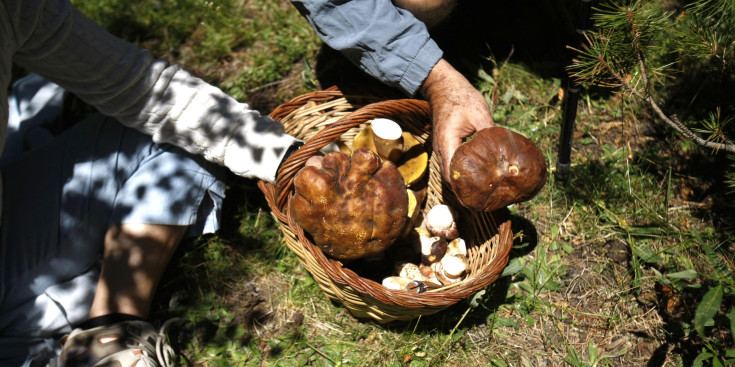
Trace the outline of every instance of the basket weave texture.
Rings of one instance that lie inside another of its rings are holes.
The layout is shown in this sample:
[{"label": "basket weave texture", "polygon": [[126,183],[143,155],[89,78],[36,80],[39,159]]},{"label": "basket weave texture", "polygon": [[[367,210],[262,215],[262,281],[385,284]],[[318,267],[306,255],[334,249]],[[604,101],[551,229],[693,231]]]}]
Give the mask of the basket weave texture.
[{"label": "basket weave texture", "polygon": [[[297,256],[300,262],[310,273],[328,298],[344,306],[354,317],[372,319],[382,324],[399,320],[410,320],[421,316],[433,314],[475,294],[495,281],[506,266],[513,239],[510,222],[506,215],[475,211],[461,206],[449,187],[442,182],[437,155],[431,154],[430,127],[430,109],[427,102],[414,99],[386,99],[385,95],[343,92],[335,87],[302,95],[276,108],[269,116],[283,123],[287,133],[305,141],[304,145],[287,159],[279,170],[275,183],[259,182],[259,186],[280,226],[286,244]],[[467,277],[459,283],[420,293],[390,290],[373,280],[362,277],[341,262],[327,257],[294,220],[290,217],[288,201],[293,192],[293,178],[309,159],[330,143],[340,140],[350,147],[354,136],[373,118],[391,118],[416,137],[430,155],[429,171],[426,186],[427,194],[422,209],[423,214],[436,204],[446,204],[458,213],[457,221],[460,234],[467,244],[470,269]]]}]

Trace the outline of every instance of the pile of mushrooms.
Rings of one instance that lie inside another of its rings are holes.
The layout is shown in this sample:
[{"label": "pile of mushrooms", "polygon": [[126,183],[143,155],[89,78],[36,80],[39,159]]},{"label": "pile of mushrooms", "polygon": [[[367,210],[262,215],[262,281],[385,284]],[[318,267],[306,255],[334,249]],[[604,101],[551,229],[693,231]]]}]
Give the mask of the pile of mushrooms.
[{"label": "pile of mushrooms", "polygon": [[428,154],[418,140],[410,132],[404,132],[396,122],[386,119],[374,119],[353,138],[351,149],[327,153],[324,157],[308,163],[294,178],[294,192],[289,208],[294,219],[311,237],[327,256],[342,261],[362,259],[389,259],[380,255],[400,237],[402,249],[412,252],[412,262],[400,259],[393,267],[394,273],[384,278],[381,284],[390,289],[417,292],[443,287],[460,282],[469,274],[469,264],[465,242],[459,235],[454,212],[446,205],[436,205],[427,212],[419,226],[415,224],[421,216],[421,207],[427,191],[420,183],[428,168]]},{"label": "pile of mushrooms", "polygon": [[[470,267],[465,241],[459,236],[455,212],[445,204],[436,205],[427,212],[419,226],[414,226],[421,214],[426,191],[422,180],[428,168],[428,154],[418,140],[392,120],[380,118],[371,121],[354,138],[350,148],[341,143],[339,150],[311,160],[294,178],[294,192],[289,209],[295,221],[308,233],[327,256],[342,261],[361,259],[380,260],[397,240],[409,241],[411,245],[400,244],[399,249],[411,252],[410,256],[393,258],[393,273],[382,280],[382,285],[393,290],[421,292],[457,284],[469,275]],[[547,168],[543,155],[533,142],[519,134],[502,127],[493,127],[477,132],[471,140],[460,145],[451,160],[448,182],[462,205],[479,211],[493,211],[517,202],[528,200],[536,195],[546,182]]]},{"label": "pile of mushrooms", "polygon": [[392,120],[384,118],[377,118],[370,121],[369,125],[362,129],[354,138],[352,144],[352,150],[368,149],[378,154],[383,160],[392,162],[397,168],[403,177],[408,188],[414,185],[424,176],[428,166],[428,154],[423,148],[420,142],[408,131],[403,131],[399,124]]},{"label": "pile of mushrooms", "polygon": [[382,285],[389,289],[419,292],[439,288],[460,282],[469,274],[469,263],[465,241],[459,237],[454,213],[448,206],[441,204],[432,207],[426,215],[421,226],[414,228],[411,238],[416,250],[421,253],[421,262],[417,264],[409,262],[400,262],[396,264],[394,274],[383,279]]}]

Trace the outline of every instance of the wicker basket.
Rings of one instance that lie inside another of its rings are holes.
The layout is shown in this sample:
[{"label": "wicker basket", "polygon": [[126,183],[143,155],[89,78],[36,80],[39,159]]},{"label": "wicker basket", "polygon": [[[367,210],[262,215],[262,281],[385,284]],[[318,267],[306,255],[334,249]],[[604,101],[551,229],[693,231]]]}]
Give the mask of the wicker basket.
[{"label": "wicker basket", "polygon": [[460,234],[467,244],[470,263],[469,275],[459,283],[420,293],[390,290],[373,280],[362,277],[339,261],[327,257],[292,219],[288,211],[288,201],[293,191],[292,181],[295,175],[304,165],[306,160],[330,143],[339,139],[349,146],[357,133],[369,120],[379,117],[390,118],[400,123],[404,130],[412,133],[424,146],[431,153],[429,137],[430,110],[427,102],[413,99],[384,99],[385,96],[343,93],[335,87],[306,94],[280,106],[270,116],[282,122],[287,132],[305,141],[305,145],[296,152],[281,166],[275,184],[259,181],[259,186],[279,222],[286,244],[297,256],[302,264],[311,274],[328,298],[341,304],[356,318],[371,318],[380,323],[402,320],[410,320],[420,316],[433,314],[473,295],[495,281],[506,266],[513,239],[510,223],[505,211],[493,214],[469,210],[459,205],[451,190],[442,183],[437,156],[430,154],[429,172],[426,184],[427,193],[422,210],[427,210],[437,204],[447,204],[459,213],[458,223]]}]

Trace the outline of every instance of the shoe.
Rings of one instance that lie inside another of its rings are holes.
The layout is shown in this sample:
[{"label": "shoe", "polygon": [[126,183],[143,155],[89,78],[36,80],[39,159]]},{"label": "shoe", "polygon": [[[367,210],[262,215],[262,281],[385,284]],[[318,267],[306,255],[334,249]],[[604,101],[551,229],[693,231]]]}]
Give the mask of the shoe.
[{"label": "shoe", "polygon": [[49,364],[49,367],[173,367],[175,355],[166,338],[165,329],[173,319],[165,323],[157,332],[149,322],[136,320],[115,323],[110,325],[97,327],[85,330],[81,329],[75,329],[62,341],[63,345],[61,354]]}]

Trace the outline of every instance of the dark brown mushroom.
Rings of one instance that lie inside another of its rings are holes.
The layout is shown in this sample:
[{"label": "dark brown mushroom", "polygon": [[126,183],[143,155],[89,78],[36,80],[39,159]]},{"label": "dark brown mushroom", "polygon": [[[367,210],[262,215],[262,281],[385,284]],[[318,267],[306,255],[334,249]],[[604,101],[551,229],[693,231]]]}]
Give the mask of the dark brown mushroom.
[{"label": "dark brown mushroom", "polygon": [[505,128],[496,126],[478,131],[471,140],[461,145],[454,154],[450,162],[449,183],[461,204],[467,207],[485,211],[494,211],[511,204],[529,200],[537,194],[547,181],[547,165],[542,153],[533,142],[522,135]]},{"label": "dark brown mushroom", "polygon": [[408,219],[408,197],[407,190],[403,177],[394,165],[387,161],[383,162],[376,154],[367,149],[358,149],[350,156],[340,152],[328,153],[321,162],[321,166],[306,166],[294,176],[294,194],[290,202],[291,214],[296,222],[313,237],[314,242],[330,257],[341,260],[350,260],[378,254],[388,248],[401,234]]},{"label": "dark brown mushroom", "polygon": [[445,238],[438,236],[432,236],[429,231],[420,227],[413,229],[418,238],[422,263],[429,264],[439,261],[445,254],[447,250],[447,242]]}]

